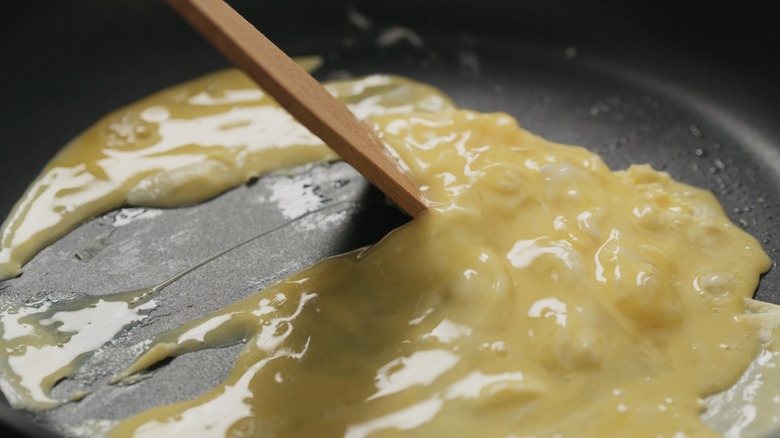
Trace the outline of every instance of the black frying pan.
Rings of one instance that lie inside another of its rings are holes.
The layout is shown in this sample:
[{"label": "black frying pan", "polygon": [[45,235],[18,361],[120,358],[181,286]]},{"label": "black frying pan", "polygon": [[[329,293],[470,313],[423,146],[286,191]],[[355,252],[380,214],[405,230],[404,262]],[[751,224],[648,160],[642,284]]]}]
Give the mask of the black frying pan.
[{"label": "black frying pan", "polygon": [[[714,191],[731,218],[759,239],[772,257],[777,258],[780,203],[780,119],[777,57],[780,47],[770,12],[747,2],[720,11],[715,5],[566,1],[520,2],[491,0],[362,2],[274,1],[233,1],[234,6],[291,55],[322,54],[327,62],[316,75],[320,79],[385,72],[405,75],[440,87],[464,107],[485,111],[505,111],[517,117],[523,127],[554,141],[583,145],[600,153],[614,169],[645,161],[681,180]],[[283,229],[193,273],[165,291],[158,308],[145,323],[124,334],[104,355],[90,359],[76,376],[61,383],[54,393],[87,388],[94,393],[80,402],[42,413],[17,412],[0,402],[0,431],[33,436],[51,436],[47,428],[78,423],[88,418],[119,419],[159,403],[191,398],[221,381],[241,345],[187,354],[157,367],[152,378],[128,387],[107,386],[106,378],[134,358],[128,347],[165,329],[220,308],[322,258],[374,242],[407,218],[382,204],[382,197],[344,163],[310,169],[296,177],[269,176],[199,206],[164,211],[158,217],[113,229],[116,211],[85,224],[28,264],[21,278],[0,283],[0,294],[21,301],[48,296],[56,299],[123,291],[151,285],[225,247],[285,221],[272,205],[258,201],[280,182],[318,196],[323,204],[342,202],[343,218],[328,232],[293,233],[292,228]],[[105,113],[161,88],[228,65],[225,60],[160,2],[121,1],[79,1],[30,3],[3,14],[0,146],[0,217],[4,217],[32,179],[58,148]],[[378,49],[376,41],[393,24],[411,28],[423,39],[422,47],[405,40]],[[775,268],[763,277],[757,298],[780,304],[780,275]],[[374,21],[368,29],[347,18],[349,6]],[[169,237],[178,232],[190,237],[172,242]]]}]

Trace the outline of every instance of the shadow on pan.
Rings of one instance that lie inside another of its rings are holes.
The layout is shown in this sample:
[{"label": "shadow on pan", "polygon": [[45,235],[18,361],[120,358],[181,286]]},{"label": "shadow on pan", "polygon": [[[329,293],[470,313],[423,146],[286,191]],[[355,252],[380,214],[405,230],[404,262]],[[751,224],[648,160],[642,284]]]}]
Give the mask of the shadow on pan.
[{"label": "shadow on pan", "polygon": [[[671,173],[675,178],[713,191],[733,220],[759,239],[772,258],[777,258],[780,207],[780,147],[778,67],[774,62],[780,42],[772,32],[769,12],[747,3],[738,10],[699,9],[685,4],[557,1],[539,2],[462,1],[318,2],[312,0],[289,2],[233,2],[234,6],[291,55],[321,54],[326,62],[316,76],[325,79],[382,72],[405,75],[435,85],[453,97],[461,106],[482,111],[504,111],[516,116],[523,127],[554,141],[583,145],[601,154],[613,169],[644,161]],[[124,2],[38,2],[17,7],[13,22],[2,25],[4,69],[0,89],[5,103],[0,130],[0,213],[4,217],[35,175],[63,144],[107,112],[164,87],[229,65],[160,2]],[[174,305],[189,306],[189,313],[171,316],[171,323],[205,313],[329,255],[372,243],[407,219],[382,204],[381,196],[345,165],[309,168],[300,178],[313,178],[325,191],[337,176],[350,182],[348,190],[330,194],[359,204],[331,237],[313,236],[288,252],[283,264],[253,259],[227,284],[212,285],[196,276],[168,297]],[[87,418],[119,419],[160,402],[191,398],[225,377],[240,345],[178,358],[158,371],[173,389],[163,394],[144,387],[110,388],[99,382],[88,399],[39,414],[19,413],[0,403],[0,431],[23,436],[55,436],[48,428],[75,424]],[[261,226],[280,214],[269,209],[247,211],[240,208],[247,199],[256,199],[279,175],[237,189],[203,205],[164,212],[171,222],[183,213],[204,217],[228,205],[235,209],[236,220]],[[0,285],[20,295],[53,291],[86,294],[117,292],[116,278],[69,285],[65,275],[31,286]],[[84,225],[57,245],[69,252],[115,216],[115,212]],[[775,268],[762,279],[757,298],[780,304],[780,276]],[[218,242],[241,238],[229,229],[218,230],[194,223],[192,231]],[[36,272],[54,277],[66,267],[38,258],[28,266],[29,278]],[[283,235],[257,243],[256,254],[275,253],[291,246]],[[193,385],[191,375],[195,363],[206,360],[215,365]],[[169,250],[168,257],[194,261],[198,256],[187,246]],[[151,267],[121,280],[129,284],[157,274]],[[221,289],[220,298],[198,299],[215,287]],[[165,236],[167,223],[163,219],[151,236]],[[97,276],[87,264],[78,272]]]}]

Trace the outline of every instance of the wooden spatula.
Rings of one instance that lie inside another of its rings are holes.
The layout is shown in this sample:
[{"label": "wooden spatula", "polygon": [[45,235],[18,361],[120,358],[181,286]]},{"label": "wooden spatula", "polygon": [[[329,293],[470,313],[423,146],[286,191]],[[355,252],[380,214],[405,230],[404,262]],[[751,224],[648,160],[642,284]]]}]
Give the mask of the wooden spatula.
[{"label": "wooden spatula", "polygon": [[423,213],[427,208],[418,188],[407,176],[391,156],[372,130],[364,123],[356,119],[346,106],[331,95],[315,80],[239,14],[222,0],[167,0],[168,4],[196,29],[235,65],[246,73],[292,115],[411,216],[416,217]]}]

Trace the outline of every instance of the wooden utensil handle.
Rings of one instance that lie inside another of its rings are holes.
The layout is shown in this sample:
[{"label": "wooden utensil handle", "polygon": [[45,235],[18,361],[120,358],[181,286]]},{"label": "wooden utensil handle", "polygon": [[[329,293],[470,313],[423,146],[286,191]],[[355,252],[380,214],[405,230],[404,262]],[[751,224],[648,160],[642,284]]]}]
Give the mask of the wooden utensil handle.
[{"label": "wooden utensil handle", "polygon": [[423,213],[427,208],[417,187],[401,169],[372,130],[362,122],[357,120],[344,104],[335,98],[321,85],[239,14],[222,0],[167,0],[168,4],[239,68],[245,72],[262,88],[292,115],[409,214],[416,217]]}]

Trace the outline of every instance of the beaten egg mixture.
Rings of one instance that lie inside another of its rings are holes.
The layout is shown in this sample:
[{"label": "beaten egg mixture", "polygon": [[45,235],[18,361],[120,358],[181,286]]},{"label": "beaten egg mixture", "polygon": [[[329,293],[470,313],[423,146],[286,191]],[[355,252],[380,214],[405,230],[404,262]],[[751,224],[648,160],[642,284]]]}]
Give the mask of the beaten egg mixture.
[{"label": "beaten egg mixture", "polygon": [[[226,382],[194,400],[155,408],[118,423],[110,436],[347,436],[494,436],[498,437],[719,436],[701,421],[705,397],[731,388],[760,354],[778,355],[770,349],[773,308],[748,301],[770,261],[756,240],[730,222],[711,193],[680,183],[644,164],[613,173],[598,156],[582,148],[551,143],[520,128],[511,116],[459,110],[438,90],[400,77],[375,76],[327,85],[358,116],[367,120],[420,186],[431,208],[425,215],[392,232],[374,246],[324,261],[233,305],[161,335],[114,381],[127,381],[164,358],[245,339],[246,344]],[[265,171],[314,160],[333,160],[335,155],[238,72],[230,70],[172,88],[107,116],[64,149],[33,184],[3,226],[0,277],[12,277],[37,251],[85,219],[121,205],[175,206],[204,200]],[[72,374],[79,361],[153,309],[151,298],[170,282],[153,288],[92,299],[75,307],[52,302],[38,307],[8,307],[2,312],[3,390],[15,406],[42,409],[62,403],[49,394],[56,381]],[[109,329],[87,336],[65,314],[89,311],[113,313]]]}]

